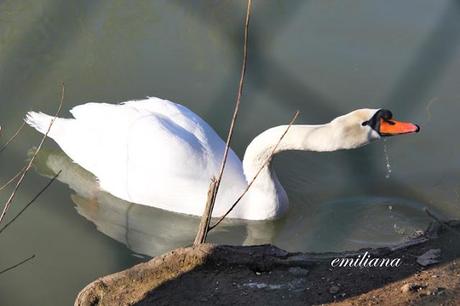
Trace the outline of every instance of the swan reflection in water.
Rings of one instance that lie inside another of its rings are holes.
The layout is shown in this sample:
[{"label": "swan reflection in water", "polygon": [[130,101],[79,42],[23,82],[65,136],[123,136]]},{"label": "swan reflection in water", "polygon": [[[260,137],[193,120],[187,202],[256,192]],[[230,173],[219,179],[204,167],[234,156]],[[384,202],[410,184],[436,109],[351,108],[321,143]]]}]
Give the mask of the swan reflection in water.
[{"label": "swan reflection in water", "polygon": [[[401,198],[386,198],[363,196],[364,197],[341,198],[335,201],[322,202],[314,212],[307,214],[302,210],[305,205],[294,205],[289,215],[279,222],[267,221],[255,221],[228,219],[210,233],[208,241],[219,243],[245,245],[272,243],[284,249],[300,251],[335,251],[387,246],[403,241],[418,231],[424,229],[430,221],[423,211],[420,203]],[[108,236],[124,244],[135,253],[152,256],[159,255],[175,248],[190,245],[194,239],[200,219],[194,216],[190,216],[132,203],[117,198],[107,192],[101,191],[95,176],[76,164],[63,152],[63,151],[58,150],[42,150],[36,159],[35,166],[40,174],[51,177],[61,170],[58,180],[68,185],[74,192],[71,197],[79,214],[96,225],[98,230]],[[297,204],[308,201],[303,198],[293,198]]]},{"label": "swan reflection in water", "polygon": [[[49,150],[41,149],[34,164],[40,174],[48,177],[52,177],[61,170],[61,174],[56,179],[66,184],[76,193],[70,195],[79,214],[96,225],[98,231],[124,244],[135,253],[152,256],[158,255],[175,248],[190,245],[193,241],[198,228],[200,218],[167,211],[160,209],[127,202],[99,189],[96,177],[75,163],[62,150]],[[275,223],[267,221],[247,221],[229,220],[216,227],[209,235],[208,241],[231,244],[259,244],[272,242],[275,230]]]}]

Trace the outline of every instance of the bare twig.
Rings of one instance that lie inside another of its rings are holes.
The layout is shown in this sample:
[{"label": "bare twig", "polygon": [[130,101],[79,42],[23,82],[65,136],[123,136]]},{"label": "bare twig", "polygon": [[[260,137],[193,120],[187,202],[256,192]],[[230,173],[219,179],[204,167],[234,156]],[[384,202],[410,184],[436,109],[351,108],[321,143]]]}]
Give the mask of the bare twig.
[{"label": "bare twig", "polygon": [[[241,71],[238,91],[236,99],[235,107],[228,134],[223,157],[219,173],[216,180],[215,187],[215,197],[217,196],[220,185],[225,167],[231,142],[236,121],[239,111],[240,102],[242,94],[244,83],[246,68],[247,64],[248,36],[249,24],[251,13],[252,4],[252,0],[248,0],[246,17],[244,31],[243,61]],[[213,209],[214,204],[213,202],[212,207]]]},{"label": "bare twig", "polygon": [[25,126],[25,122],[22,123],[22,124],[11,138],[0,148],[0,153],[4,151],[9,144],[16,138],[24,127]]},{"label": "bare twig", "polygon": [[[229,151],[235,125],[239,110],[240,100],[242,95],[247,61],[248,39],[249,22],[250,20],[252,4],[252,0],[248,0],[247,5],[246,16],[244,28],[243,60],[242,65],[239,84],[235,107],[230,126],[227,138],[223,157],[219,173],[216,179],[215,183],[211,182],[208,192],[212,194],[208,198],[211,202],[207,205],[202,217],[202,219],[210,219],[223,175]],[[205,242],[207,233],[207,230],[199,229],[195,241],[200,241]],[[206,222],[201,221],[200,226],[205,226]],[[200,238],[199,235],[203,235]]]},{"label": "bare twig", "polygon": [[446,228],[454,233],[458,235],[460,235],[460,231],[459,231],[450,225],[446,222],[441,220],[432,213],[428,208],[424,208],[425,213],[430,217],[437,222],[442,226]]},{"label": "bare twig", "polygon": [[40,190],[26,206],[17,213],[15,217],[14,217],[8,222],[0,229],[0,234],[18,218],[24,211],[36,201],[39,196],[45,192],[54,181],[55,181],[62,171],[61,169],[55,176],[51,178],[47,184]]},{"label": "bare twig", "polygon": [[26,175],[32,166],[34,161],[49,133],[56,119],[59,114],[63,104],[65,89],[63,82],[61,89],[61,94],[60,103],[55,115],[53,119],[52,119],[46,132],[42,138],[40,143],[26,167],[15,186],[15,187],[10,196],[4,205],[3,210],[0,216],[0,224],[5,216],[15,197],[17,191],[21,185]]},{"label": "bare twig", "polygon": [[25,170],[27,166],[27,165],[23,167],[18,173],[2,186],[0,187],[0,191],[1,191],[7,187],[19,177]]},{"label": "bare twig", "polygon": [[0,271],[0,274],[2,274],[11,270],[31,260],[34,258],[35,258],[36,255],[35,254],[31,256],[12,266]]},{"label": "bare twig", "polygon": [[[203,219],[202,217],[199,227],[199,231],[196,236],[194,243],[194,245],[204,243],[208,232],[209,232],[209,227],[211,218],[211,214],[207,214]],[[214,201],[213,197],[216,193],[213,193],[215,187],[216,181],[215,177],[212,177],[210,187],[208,191],[207,200],[205,208],[205,211],[210,211],[210,206],[213,201]]]},{"label": "bare twig", "polygon": [[285,136],[289,130],[290,128],[297,118],[299,114],[299,110],[298,112],[297,110],[290,122],[283,134],[280,137],[278,141],[274,147],[273,148],[268,158],[258,170],[253,178],[242,193],[233,204],[227,212],[216,221],[216,223],[209,227],[209,231],[210,231],[220,224],[225,218],[235,207],[249,190],[260,173],[268,164],[271,160],[277,149],[282,140]]}]

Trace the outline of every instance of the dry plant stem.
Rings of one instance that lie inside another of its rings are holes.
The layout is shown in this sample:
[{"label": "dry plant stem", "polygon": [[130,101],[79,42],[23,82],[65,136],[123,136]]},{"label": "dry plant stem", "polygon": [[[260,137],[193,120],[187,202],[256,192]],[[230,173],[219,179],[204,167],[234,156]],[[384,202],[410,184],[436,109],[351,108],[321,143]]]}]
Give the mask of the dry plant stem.
[{"label": "dry plant stem", "polygon": [[26,209],[30,206],[48,189],[51,184],[55,181],[62,171],[61,169],[55,176],[51,178],[47,184],[40,190],[26,206],[17,213],[15,217],[14,217],[8,222],[0,229],[0,234],[18,218]]},{"label": "dry plant stem", "polygon": [[0,274],[2,274],[11,270],[18,267],[19,266],[33,259],[36,255],[35,254],[31,256],[12,266],[1,271],[0,270]]},{"label": "dry plant stem", "polygon": [[[207,214],[202,218],[201,219],[199,229],[194,242],[194,246],[199,244],[204,243],[207,237],[207,233],[209,232],[209,227],[211,218],[211,214]],[[208,191],[207,200],[206,204],[205,211],[210,211],[210,208],[211,204],[214,200],[213,198],[215,194],[214,192],[216,181],[215,177],[211,178],[211,183]],[[1,234],[1,229],[0,232]]]},{"label": "dry plant stem", "polygon": [[22,123],[22,124],[11,138],[0,148],[0,153],[4,151],[9,144],[16,138],[24,127],[25,126],[25,122]]},{"label": "dry plant stem", "polygon": [[260,167],[253,178],[242,193],[233,204],[230,208],[223,216],[218,219],[215,224],[209,227],[209,231],[210,231],[220,224],[225,218],[236,206],[241,200],[248,191],[253,184],[260,173],[268,164],[271,160],[279,145],[289,130],[290,128],[297,118],[299,114],[298,110],[294,115],[286,129],[279,139],[275,146],[273,148],[269,156],[262,166]]},{"label": "dry plant stem", "polygon": [[[202,219],[210,219],[218,192],[222,178],[226,163],[235,125],[236,120],[238,115],[240,102],[242,94],[246,69],[247,58],[248,42],[248,35],[250,16],[251,16],[252,0],[248,0],[247,5],[246,16],[244,30],[243,58],[238,91],[236,99],[235,107],[230,126],[227,138],[223,157],[221,165],[220,170],[215,183],[211,183],[209,189],[212,194],[210,198],[211,202],[207,205],[202,217]],[[207,231],[205,231],[200,227],[195,241],[200,241],[205,242]],[[205,222],[201,221],[200,226],[205,225]],[[205,235],[200,237],[199,238],[198,234]]]},{"label": "dry plant stem", "polygon": [[10,196],[4,205],[3,210],[0,216],[0,223],[2,222],[5,216],[15,197],[17,191],[21,185],[26,175],[32,166],[34,161],[49,133],[54,122],[59,114],[63,104],[65,89],[64,84],[62,84],[61,95],[59,106],[54,117],[51,121],[47,130],[45,134],[42,138],[40,143],[26,167],[15,186],[15,187]]},{"label": "dry plant stem", "polygon": [[235,124],[239,111],[240,102],[242,94],[246,69],[247,57],[248,31],[249,23],[251,14],[252,0],[248,0],[246,17],[244,31],[243,63],[241,71],[238,91],[236,99],[235,107],[230,126],[228,134],[224,153],[219,173],[217,177],[214,189],[214,200],[211,204],[211,211],[212,211],[222,178],[226,163],[235,125]]},{"label": "dry plant stem", "polygon": [[1,191],[7,187],[19,177],[25,170],[27,166],[24,166],[18,173],[2,186],[0,187],[0,191]]}]

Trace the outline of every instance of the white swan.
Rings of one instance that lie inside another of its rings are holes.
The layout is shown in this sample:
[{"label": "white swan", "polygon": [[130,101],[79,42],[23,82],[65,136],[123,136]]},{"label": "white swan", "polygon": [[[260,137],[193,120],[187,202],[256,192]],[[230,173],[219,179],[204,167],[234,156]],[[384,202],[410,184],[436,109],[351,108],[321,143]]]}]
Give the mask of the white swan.
[{"label": "white swan", "polygon": [[[202,215],[211,177],[217,174],[225,146],[224,142],[208,124],[197,115],[182,105],[157,98],[148,98],[140,101],[131,101],[120,104],[90,103],[74,107],[71,111],[74,119],[57,118],[49,134],[70,158],[96,176],[102,189],[124,200],[186,214]],[[374,109],[359,109],[321,125],[293,125],[280,144],[276,152],[288,150],[329,151],[357,148],[383,136],[416,132],[420,129],[416,124],[393,121],[391,111]],[[265,161],[287,126],[279,126],[267,130],[255,138],[247,149],[242,163],[231,149],[220,189],[212,216],[222,216],[241,193]],[[288,207],[288,198],[270,164],[261,173],[249,191],[228,217],[255,220],[273,219],[282,215]],[[52,117],[43,113],[29,112],[26,119],[27,123],[42,133],[47,130]]]}]

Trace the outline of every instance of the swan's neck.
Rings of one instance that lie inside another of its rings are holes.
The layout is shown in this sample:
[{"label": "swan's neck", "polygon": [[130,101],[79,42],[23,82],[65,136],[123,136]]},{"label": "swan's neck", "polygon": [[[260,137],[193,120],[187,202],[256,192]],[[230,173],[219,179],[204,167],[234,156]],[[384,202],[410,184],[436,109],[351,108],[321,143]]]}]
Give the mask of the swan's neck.
[{"label": "swan's neck", "polygon": [[[265,219],[276,218],[285,212],[288,206],[288,201],[287,196],[276,175],[271,166],[270,160],[260,173],[248,193],[247,203],[248,207],[248,219],[253,219],[250,215],[264,216]],[[337,145],[340,141],[335,141],[337,136],[331,123],[322,125],[293,125],[281,141],[274,153],[290,150],[315,151],[331,151],[339,149]],[[250,182],[259,170],[266,162],[283,133],[287,130],[287,125],[272,128],[263,132],[252,141],[246,150],[243,161],[243,169],[247,181]]]},{"label": "swan's neck", "polygon": [[[274,154],[284,151],[290,150],[313,151],[321,152],[326,151],[334,151],[340,148],[340,143],[336,131],[331,123],[322,125],[292,125],[289,130],[279,144]],[[288,127],[284,125],[271,128],[258,135],[249,145],[244,155],[243,164],[244,174],[249,182],[254,176],[260,168],[266,162],[280,138]],[[267,167],[270,168],[270,162]]]}]

